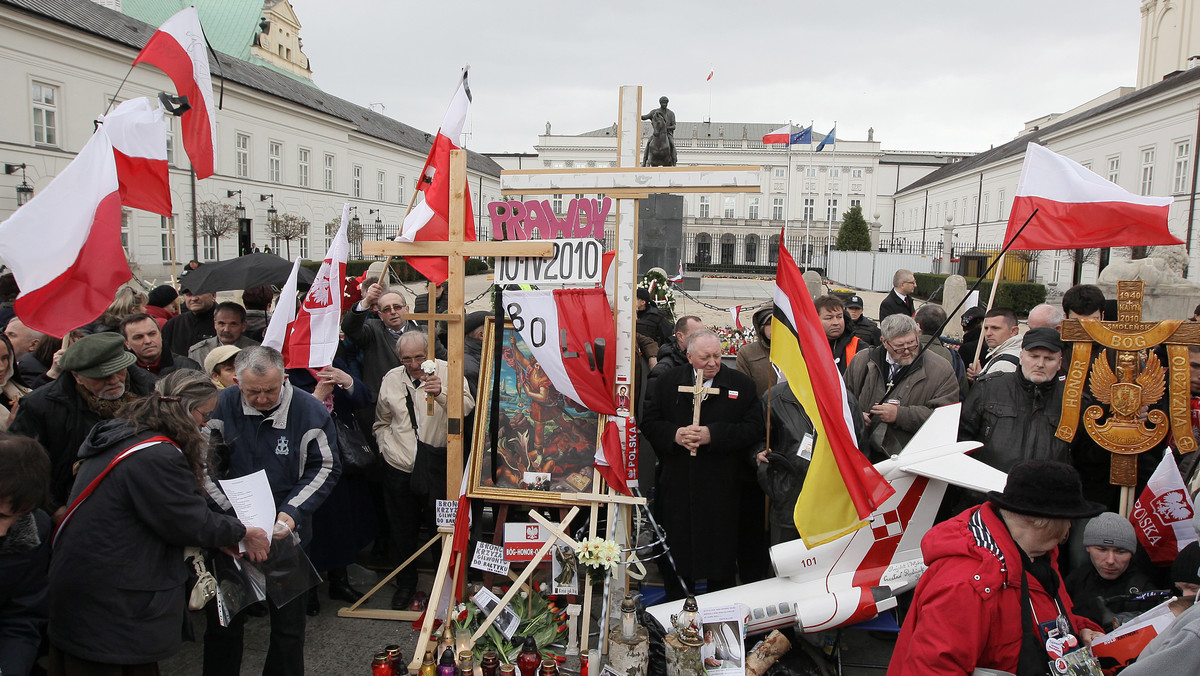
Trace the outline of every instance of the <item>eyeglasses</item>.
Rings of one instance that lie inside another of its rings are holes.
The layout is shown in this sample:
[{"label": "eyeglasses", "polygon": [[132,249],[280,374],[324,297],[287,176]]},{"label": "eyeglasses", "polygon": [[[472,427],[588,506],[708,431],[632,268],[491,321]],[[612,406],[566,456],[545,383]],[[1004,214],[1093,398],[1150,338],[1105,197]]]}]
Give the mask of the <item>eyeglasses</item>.
[{"label": "eyeglasses", "polygon": [[381,307],[380,306],[379,311],[385,313],[402,312],[408,307],[405,303],[400,305],[392,305]]},{"label": "eyeglasses", "polygon": [[885,341],[890,349],[895,352],[902,353],[914,352],[918,350],[920,346],[919,342],[915,342],[903,345],[894,344],[889,341]]}]

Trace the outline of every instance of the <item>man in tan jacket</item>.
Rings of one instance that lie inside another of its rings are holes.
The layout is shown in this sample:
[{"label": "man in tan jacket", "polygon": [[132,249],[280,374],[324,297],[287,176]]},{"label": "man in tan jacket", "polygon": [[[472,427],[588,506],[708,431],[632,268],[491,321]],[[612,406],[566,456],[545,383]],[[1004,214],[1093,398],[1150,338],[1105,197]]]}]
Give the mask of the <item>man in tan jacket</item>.
[{"label": "man in tan jacket", "polygon": [[[414,478],[413,471],[419,445],[444,463],[447,440],[447,391],[442,387],[448,372],[447,362],[435,359],[433,373],[427,373],[421,368],[427,357],[428,344],[425,334],[419,331],[406,331],[400,335],[396,346],[401,366],[393,369],[384,376],[380,385],[373,431],[385,463],[383,471],[384,501],[390,525],[395,565],[407,559],[418,549],[418,534],[422,525],[433,527],[434,500],[444,498],[444,469],[432,483],[425,477]],[[415,566],[408,566],[397,575],[397,588],[392,600],[393,609],[408,609],[416,588],[417,574]],[[468,416],[476,405],[465,377],[462,384],[463,414]],[[433,399],[433,413],[429,414],[428,397]]]}]

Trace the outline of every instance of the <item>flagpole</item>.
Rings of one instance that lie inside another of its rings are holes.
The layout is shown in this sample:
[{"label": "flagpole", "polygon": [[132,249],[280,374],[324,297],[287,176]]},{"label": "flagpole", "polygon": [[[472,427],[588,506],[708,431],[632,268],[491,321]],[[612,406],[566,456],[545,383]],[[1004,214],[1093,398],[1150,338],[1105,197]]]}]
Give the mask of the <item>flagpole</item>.
[{"label": "flagpole", "polygon": [[[836,209],[833,214],[829,214],[829,218],[827,222],[827,232],[826,249],[825,264],[826,272],[828,272],[829,262],[829,257],[831,249],[832,227],[832,222],[835,215],[836,217]],[[832,162],[836,167],[836,130],[837,122],[835,119],[834,130],[834,145],[832,157]],[[831,197],[832,199],[832,190]]]},{"label": "flagpole", "polygon": [[[812,257],[809,252],[809,238],[811,238],[812,220],[812,216],[804,216],[804,257],[808,264],[806,267],[811,267],[812,263]],[[817,125],[817,120],[809,120],[809,169],[812,169],[812,131]],[[816,211],[816,204],[813,204],[812,210]],[[821,191],[817,190],[817,195],[821,196]]]},{"label": "flagpole", "polygon": [[787,171],[786,175],[787,184],[785,194],[785,208],[784,213],[783,236],[786,242],[790,212],[791,165],[791,136],[792,122],[789,118],[788,126],[787,155]]}]

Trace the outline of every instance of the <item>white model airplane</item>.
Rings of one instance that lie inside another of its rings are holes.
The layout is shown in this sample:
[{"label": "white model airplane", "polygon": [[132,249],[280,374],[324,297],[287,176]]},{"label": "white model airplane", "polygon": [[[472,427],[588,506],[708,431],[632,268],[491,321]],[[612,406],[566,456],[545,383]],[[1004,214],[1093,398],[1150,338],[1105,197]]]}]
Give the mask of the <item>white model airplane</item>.
[{"label": "white model airplane", "polygon": [[[899,454],[874,466],[896,491],[872,516],[869,525],[834,541],[809,549],[799,539],[771,547],[770,555],[777,577],[695,597],[700,608],[741,604],[748,607],[746,630],[750,635],[795,625],[804,633],[819,632],[864,621],[896,605],[896,595],[913,587],[925,568],[919,542],[933,524],[948,482],[980,492],[1003,489],[1008,475],[963,454],[982,444],[957,441],[961,403],[938,408]],[[683,601],[673,601],[647,609],[669,631],[671,614],[680,612]]]}]

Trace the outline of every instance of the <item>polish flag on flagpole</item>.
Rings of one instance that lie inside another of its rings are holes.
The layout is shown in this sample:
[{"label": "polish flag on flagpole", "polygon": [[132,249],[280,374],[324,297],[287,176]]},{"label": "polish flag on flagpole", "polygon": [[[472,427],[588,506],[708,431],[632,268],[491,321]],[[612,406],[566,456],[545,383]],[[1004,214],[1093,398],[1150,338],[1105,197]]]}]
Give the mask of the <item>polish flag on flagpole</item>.
[{"label": "polish flag on flagpole", "polygon": [[[1166,245],[1184,243],[1170,234],[1168,226],[1168,212],[1174,198],[1134,195],[1079,164],[1040,145],[1029,143],[1004,240],[1016,239],[1010,247],[1015,250],[1066,250],[1120,246]],[[1020,234],[1015,236],[1036,208],[1038,214]]]},{"label": "polish flag on flagpole", "polygon": [[740,320],[740,314],[742,306],[740,305],[729,308],[729,311],[734,321],[736,328],[740,330],[744,328]]},{"label": "polish flag on flagpole", "polygon": [[[406,217],[396,241],[406,242],[427,241],[449,241],[450,151],[460,149],[459,141],[471,99],[468,81],[469,66],[463,70],[420,177],[418,189],[425,193],[425,201],[413,207]],[[446,257],[424,256],[406,256],[405,260],[428,280],[440,284],[448,279],[448,263]],[[476,241],[469,185],[465,194],[465,217],[464,240]]]},{"label": "polish flag on flagpole", "polygon": [[1154,563],[1160,565],[1172,563],[1182,549],[1197,539],[1193,525],[1194,505],[1186,489],[1171,450],[1167,449],[1162,460],[1136,502],[1130,518],[1140,542]]},{"label": "polish flag on flagpole", "polygon": [[99,118],[100,128],[108,136],[113,148],[122,204],[129,207],[141,209],[169,217],[172,213],[167,154],[167,124],[162,106],[153,106],[147,97],[139,97],[121,103],[110,113]]},{"label": "polish flag on flagpole", "polygon": [[286,368],[305,368],[320,369],[331,365],[339,343],[339,332],[349,246],[347,232],[350,204],[345,202],[339,228],[292,325],[282,351]]},{"label": "polish flag on flagpole", "polygon": [[779,128],[767,134],[762,137],[762,143],[766,144],[771,143],[780,143],[785,144],[790,142],[792,131],[792,125],[789,124]]},{"label": "polish flag on flagpole", "polygon": [[668,278],[668,281],[675,282],[680,282],[683,278],[683,271],[682,260],[680,259],[678,267],[677,275]]},{"label": "polish flag on flagpole", "polygon": [[715,73],[715,70],[710,70],[710,72],[706,78],[706,81],[711,81]]},{"label": "polish flag on flagpole", "polygon": [[169,18],[148,41],[132,64],[144,63],[155,66],[168,75],[179,94],[187,97],[190,109],[181,116],[183,143],[198,179],[206,178],[214,174],[214,152],[216,133],[214,99],[206,44],[196,7],[187,7]]},{"label": "polish flag on flagpole", "polygon": [[262,345],[282,352],[287,337],[288,329],[296,317],[297,309],[298,273],[302,259],[298,256],[294,262],[293,267],[285,284],[282,288],[273,313],[263,336]]},{"label": "polish flag on flagpole", "polygon": [[12,270],[21,292],[14,304],[15,314],[29,327],[55,337],[65,336],[71,330],[89,323],[101,315],[112,302],[118,288],[132,277],[120,239],[122,209],[113,149],[106,133],[96,133],[73,160],[41,192],[0,225],[0,256]]}]

